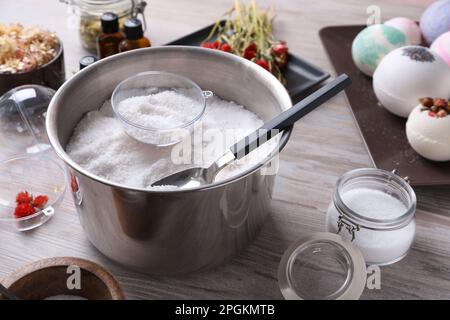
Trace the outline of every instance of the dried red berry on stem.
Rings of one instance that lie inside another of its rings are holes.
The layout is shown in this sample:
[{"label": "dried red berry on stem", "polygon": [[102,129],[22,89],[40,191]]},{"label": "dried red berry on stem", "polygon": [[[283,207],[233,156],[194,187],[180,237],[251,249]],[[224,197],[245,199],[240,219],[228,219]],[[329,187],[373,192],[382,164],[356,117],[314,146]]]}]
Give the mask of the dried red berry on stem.
[{"label": "dried red berry on stem", "polygon": [[262,59],[258,59],[255,63],[267,70],[270,71],[270,65],[266,60]]},{"label": "dried red berry on stem", "polygon": [[221,51],[230,52],[232,51],[232,49],[230,45],[226,43],[222,43],[220,46],[220,49]]},{"label": "dried red berry on stem", "polygon": [[39,195],[35,197],[32,203],[32,204],[35,208],[44,209],[44,207],[47,203],[49,199],[48,196],[44,195]]},{"label": "dried red berry on stem", "polygon": [[249,60],[253,59],[256,55],[257,47],[255,43],[250,43],[246,48],[244,51],[243,56],[245,58]]},{"label": "dried red berry on stem", "polygon": [[35,213],[35,210],[31,204],[27,203],[19,203],[15,209],[14,214],[14,216],[17,218],[22,218],[31,215]]},{"label": "dried red berry on stem", "polygon": [[16,203],[18,204],[25,203],[29,203],[33,201],[33,196],[26,191],[22,191],[24,192],[19,192],[16,197]]}]

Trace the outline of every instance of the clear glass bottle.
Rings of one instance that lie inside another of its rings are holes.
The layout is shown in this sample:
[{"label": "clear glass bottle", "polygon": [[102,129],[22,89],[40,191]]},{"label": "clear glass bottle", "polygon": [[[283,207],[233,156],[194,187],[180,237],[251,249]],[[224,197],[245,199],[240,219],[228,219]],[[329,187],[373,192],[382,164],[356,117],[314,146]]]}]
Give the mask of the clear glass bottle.
[{"label": "clear glass bottle", "polygon": [[[113,12],[119,16],[119,24],[121,28],[126,18],[140,14],[144,17],[143,13],[145,9],[146,2],[142,0],[59,0],[62,2],[69,4],[74,18],[70,24],[73,27],[79,30],[79,34],[82,46],[91,53],[96,54],[96,41],[97,37],[101,32],[101,26],[100,19],[103,13],[108,12]],[[145,19],[144,21],[144,29],[145,27]]]},{"label": "clear glass bottle", "polygon": [[351,241],[361,250],[367,265],[385,265],[394,263],[406,256],[413,242],[415,234],[415,226],[416,197],[413,190],[407,181],[395,173],[379,169],[356,169],[346,173],[338,180],[332,201],[327,212],[327,228],[329,232],[340,233],[342,237]]}]

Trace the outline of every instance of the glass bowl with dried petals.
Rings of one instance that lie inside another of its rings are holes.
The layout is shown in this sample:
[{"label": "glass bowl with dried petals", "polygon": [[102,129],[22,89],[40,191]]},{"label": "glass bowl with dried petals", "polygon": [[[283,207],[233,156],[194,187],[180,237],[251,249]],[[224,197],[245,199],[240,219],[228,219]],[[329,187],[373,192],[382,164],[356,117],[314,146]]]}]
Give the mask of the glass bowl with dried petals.
[{"label": "glass bowl with dried petals", "polygon": [[58,89],[65,80],[64,60],[62,43],[56,34],[38,27],[25,27],[19,24],[0,24],[0,95],[13,88],[25,84],[38,84],[47,86],[54,89]]}]

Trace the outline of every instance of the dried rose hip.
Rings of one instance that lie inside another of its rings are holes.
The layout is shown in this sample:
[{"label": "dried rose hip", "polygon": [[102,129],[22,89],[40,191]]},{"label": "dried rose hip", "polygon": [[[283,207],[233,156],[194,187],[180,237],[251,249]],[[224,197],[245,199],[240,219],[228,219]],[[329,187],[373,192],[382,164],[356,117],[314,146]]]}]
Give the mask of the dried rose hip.
[{"label": "dried rose hip", "polygon": [[47,203],[49,199],[48,196],[44,195],[39,195],[35,197],[32,203],[32,205],[36,208],[43,209],[44,207]]},{"label": "dried rose hip", "polygon": [[435,106],[439,108],[446,108],[448,103],[446,99],[442,99],[438,98],[440,99],[435,99],[434,102],[434,106]]},{"label": "dried rose hip", "polygon": [[230,45],[226,43],[222,43],[220,46],[220,49],[221,51],[230,52],[232,51],[232,49]]},{"label": "dried rose hip", "polygon": [[16,197],[16,203],[18,204],[25,203],[29,203],[33,201],[33,196],[26,191],[22,191],[24,192],[19,192]]},{"label": "dried rose hip", "polygon": [[264,59],[260,59],[255,62],[255,63],[267,70],[270,71],[270,67],[269,63],[265,60]]},{"label": "dried rose hip", "polygon": [[425,107],[428,107],[429,108],[433,106],[434,102],[432,98],[428,97],[424,98],[423,98],[419,100],[421,104]]},{"label": "dried rose hip", "polygon": [[31,204],[27,203],[19,203],[15,209],[14,214],[14,216],[17,218],[22,218],[31,215],[35,213],[35,210]]}]

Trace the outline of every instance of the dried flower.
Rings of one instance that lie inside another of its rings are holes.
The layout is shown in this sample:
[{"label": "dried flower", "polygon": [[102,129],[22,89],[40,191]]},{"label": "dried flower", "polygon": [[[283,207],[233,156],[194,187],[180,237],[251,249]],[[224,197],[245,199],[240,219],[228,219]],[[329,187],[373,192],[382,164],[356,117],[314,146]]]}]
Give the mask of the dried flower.
[{"label": "dried flower", "polygon": [[0,24],[0,73],[22,73],[32,71],[49,62],[57,56],[58,39],[55,34],[37,27],[24,27],[19,24]]}]

